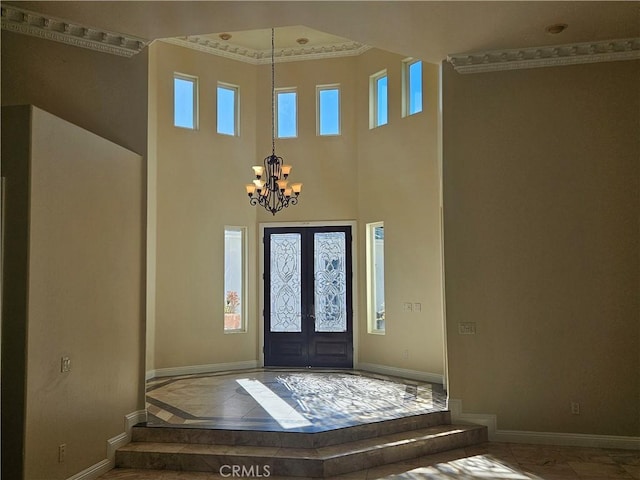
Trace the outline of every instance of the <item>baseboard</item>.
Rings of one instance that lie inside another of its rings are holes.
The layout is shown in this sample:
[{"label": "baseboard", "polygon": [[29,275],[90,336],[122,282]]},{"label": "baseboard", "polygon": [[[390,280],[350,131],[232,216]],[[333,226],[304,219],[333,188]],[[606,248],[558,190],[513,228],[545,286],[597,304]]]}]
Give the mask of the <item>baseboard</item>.
[{"label": "baseboard", "polygon": [[358,363],[356,366],[357,369],[386,375],[422,381],[434,383],[443,384],[444,379],[443,375],[427,372],[413,370],[381,365],[366,363]]},{"label": "baseboard", "polygon": [[115,453],[118,448],[127,444],[131,441],[131,431],[133,426],[139,423],[146,421],[147,415],[146,410],[139,410],[125,415],[124,422],[125,431],[117,436],[107,440],[107,458],[97,463],[73,476],[66,480],[94,480],[115,467]]},{"label": "baseboard", "polygon": [[177,376],[184,375],[210,373],[225,371],[240,370],[257,368],[258,364],[256,360],[252,360],[250,361],[246,361],[226,363],[186,366],[157,369],[148,371],[145,376],[146,380],[158,377]]},{"label": "baseboard", "polygon": [[640,450],[640,437],[586,434],[551,432],[543,432],[512,430],[501,430],[497,428],[497,416],[492,414],[471,414],[462,412],[462,401],[458,399],[449,399],[449,408],[452,418],[452,422],[481,424],[488,428],[488,437],[490,441],[498,442],[521,443],[567,446],[625,449]]}]

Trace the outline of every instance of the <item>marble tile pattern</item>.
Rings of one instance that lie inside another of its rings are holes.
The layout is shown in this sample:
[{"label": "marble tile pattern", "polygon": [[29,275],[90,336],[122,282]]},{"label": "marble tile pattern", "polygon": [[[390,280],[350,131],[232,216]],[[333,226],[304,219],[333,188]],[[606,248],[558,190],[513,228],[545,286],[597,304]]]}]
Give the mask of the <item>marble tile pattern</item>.
[{"label": "marble tile pattern", "polygon": [[[327,478],[351,480],[389,479],[406,480],[430,479],[591,480],[615,479],[640,480],[640,452],[635,451],[486,442],[486,430],[450,424],[450,415],[446,408],[446,395],[441,386],[355,371],[254,369],[239,372],[159,378],[149,381],[147,387],[148,422],[133,429],[134,442],[118,451],[117,461],[120,466],[99,478],[105,480],[203,480],[227,478]],[[285,428],[238,383],[239,378],[260,381],[309,423],[305,427]],[[239,475],[223,469],[230,465],[246,467]]]},{"label": "marble tile pattern", "polygon": [[[628,450],[519,444],[485,442],[480,444],[356,471],[327,478],[334,480],[373,480],[377,479],[398,480],[451,480],[455,479],[476,480],[617,480],[640,480],[640,452]],[[115,469],[101,476],[99,480],[210,480],[228,478],[269,478],[273,480],[293,479],[292,477],[269,475],[255,468],[250,476],[231,476],[227,472],[219,473],[154,470]],[[299,480],[305,477],[294,477]]]},{"label": "marble tile pattern", "polygon": [[[185,428],[208,428],[240,430],[318,432],[415,415],[446,410],[446,394],[441,385],[395,378],[353,370],[274,370],[256,369],[237,372],[157,378],[147,382],[147,396],[148,426],[175,426]],[[282,427],[237,381],[242,379],[256,380],[260,382],[288,404],[298,414],[308,421],[308,425],[291,428]]]},{"label": "marble tile pattern", "polygon": [[[225,464],[247,467],[254,465],[266,466],[272,474],[281,476],[326,477],[418,457],[428,454],[459,448],[486,440],[486,428],[475,425],[436,425],[430,427],[395,433],[316,448],[306,448],[219,444],[133,442],[119,449],[116,454],[116,465],[121,468],[141,468],[220,472]],[[342,430],[335,430],[337,436]]]}]

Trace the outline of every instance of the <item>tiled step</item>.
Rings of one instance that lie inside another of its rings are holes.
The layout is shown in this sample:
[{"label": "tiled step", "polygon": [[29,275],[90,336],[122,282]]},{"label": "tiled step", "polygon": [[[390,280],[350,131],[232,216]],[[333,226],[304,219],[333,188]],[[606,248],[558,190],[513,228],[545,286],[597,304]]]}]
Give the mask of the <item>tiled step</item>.
[{"label": "tiled step", "polygon": [[195,443],[134,442],[116,451],[116,467],[123,468],[170,470],[181,470],[223,473],[220,469],[243,468],[245,472],[257,473],[284,476],[325,477],[364,469],[483,442],[487,439],[486,427],[474,425],[438,425],[401,432],[389,433],[364,439],[313,448],[299,448],[288,446],[268,446]]},{"label": "tiled step", "polygon": [[135,426],[132,432],[132,442],[167,443],[209,444],[259,446],[305,448],[316,448],[391,434],[452,423],[449,410],[431,413],[411,416],[314,433],[262,431],[234,430],[223,430],[192,428],[170,428]]}]

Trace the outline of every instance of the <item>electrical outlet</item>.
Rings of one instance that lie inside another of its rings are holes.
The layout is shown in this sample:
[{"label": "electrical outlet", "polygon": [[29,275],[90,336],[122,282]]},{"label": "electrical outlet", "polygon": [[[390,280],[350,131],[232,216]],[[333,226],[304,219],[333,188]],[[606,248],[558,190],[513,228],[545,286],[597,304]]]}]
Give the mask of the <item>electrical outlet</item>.
[{"label": "electrical outlet", "polygon": [[422,303],[414,303],[413,307],[413,311],[416,312],[421,312],[422,305],[420,304]]},{"label": "electrical outlet", "polygon": [[406,348],[403,352],[403,357],[404,359],[408,359],[409,357],[409,350],[407,349]]},{"label": "electrical outlet", "polygon": [[61,358],[61,371],[62,373],[69,372],[71,369],[71,362],[70,357],[64,356],[62,357]]},{"label": "electrical outlet", "polygon": [[58,448],[58,462],[60,463],[64,463],[66,458],[66,444],[62,443],[64,444],[60,444]]},{"label": "electrical outlet", "polygon": [[403,304],[403,311],[406,312],[410,312],[413,310],[412,307],[412,303],[410,302],[406,302],[404,303]]},{"label": "electrical outlet", "polygon": [[577,402],[571,402],[571,413],[574,415],[579,415],[580,413],[580,404]]}]

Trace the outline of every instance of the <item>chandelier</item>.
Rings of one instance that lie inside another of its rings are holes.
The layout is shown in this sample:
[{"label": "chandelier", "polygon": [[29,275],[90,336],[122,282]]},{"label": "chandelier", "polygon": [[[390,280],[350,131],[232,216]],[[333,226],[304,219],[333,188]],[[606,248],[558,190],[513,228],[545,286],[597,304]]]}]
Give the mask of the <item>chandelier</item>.
[{"label": "chandelier", "polygon": [[255,176],[253,183],[246,185],[246,191],[249,197],[251,205],[259,205],[263,207],[274,215],[285,207],[297,204],[303,183],[294,183],[289,186],[288,177],[293,166],[285,164],[283,158],[275,155],[275,78],[274,45],[274,31],[272,27],[271,32],[271,76],[272,88],[271,93],[272,153],[263,160],[263,165],[252,166]]}]

